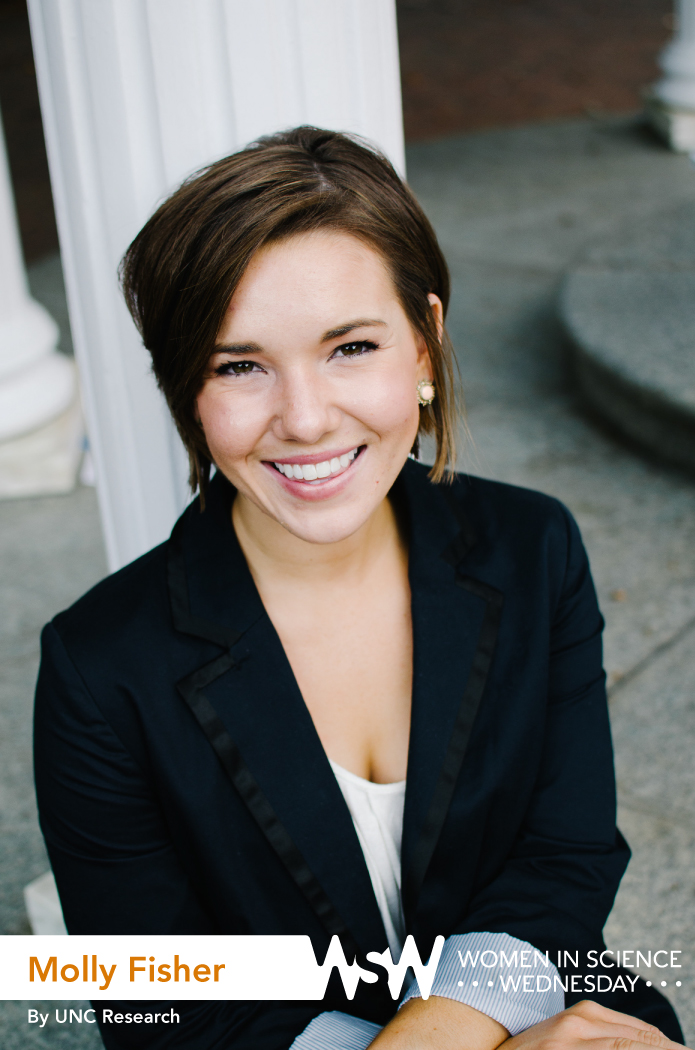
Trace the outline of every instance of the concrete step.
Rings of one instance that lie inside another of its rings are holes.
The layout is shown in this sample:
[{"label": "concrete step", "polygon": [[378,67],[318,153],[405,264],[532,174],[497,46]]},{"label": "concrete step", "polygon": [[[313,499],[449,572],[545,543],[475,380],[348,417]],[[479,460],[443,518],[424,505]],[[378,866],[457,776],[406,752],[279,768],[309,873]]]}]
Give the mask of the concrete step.
[{"label": "concrete step", "polygon": [[571,340],[577,379],[588,402],[619,430],[645,448],[689,470],[695,470],[695,204],[685,204],[624,227],[594,244],[565,277],[560,300],[561,317]]}]

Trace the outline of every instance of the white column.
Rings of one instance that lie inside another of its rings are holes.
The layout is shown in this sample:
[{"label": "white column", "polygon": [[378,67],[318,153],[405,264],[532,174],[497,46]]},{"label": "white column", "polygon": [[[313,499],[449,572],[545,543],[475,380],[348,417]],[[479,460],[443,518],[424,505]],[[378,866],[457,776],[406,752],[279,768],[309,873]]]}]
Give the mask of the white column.
[{"label": "white column", "polygon": [[[0,123],[0,496],[17,496],[64,489],[74,482],[74,462],[56,478],[45,465],[46,442],[26,438],[65,413],[75,400],[76,386],[73,366],[66,357],[56,352],[58,337],[57,325],[44,308],[30,297],[23,262],[2,128]],[[53,446],[47,452],[55,458],[56,450]]]},{"label": "white column", "polygon": [[673,39],[660,56],[659,63],[665,75],[652,88],[647,97],[647,113],[653,125],[665,137],[672,149],[682,152],[695,151],[695,0],[676,0],[675,10],[676,30]]},{"label": "white column", "polygon": [[116,284],[116,266],[126,247],[158,202],[189,173],[264,133],[303,123],[360,132],[378,143],[402,171],[404,164],[395,0],[29,0],[31,27],[74,340],[95,464],[99,497],[110,565],[117,568],[165,538],[187,498],[183,452],[151,375],[147,355],[121,301]]}]

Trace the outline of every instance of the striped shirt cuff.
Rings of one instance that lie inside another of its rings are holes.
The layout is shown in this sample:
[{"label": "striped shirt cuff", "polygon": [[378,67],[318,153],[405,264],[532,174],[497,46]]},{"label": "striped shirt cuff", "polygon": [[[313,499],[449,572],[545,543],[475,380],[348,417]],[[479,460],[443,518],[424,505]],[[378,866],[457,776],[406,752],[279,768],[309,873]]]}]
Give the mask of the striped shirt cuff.
[{"label": "striped shirt cuff", "polygon": [[[453,935],[446,940],[438,966],[430,994],[453,999],[470,1006],[495,1020],[514,1036],[564,1010],[564,996],[557,969],[547,957],[528,943],[504,933],[473,932],[467,934]],[[401,1006],[410,999],[422,995],[415,980],[401,1002]]]},{"label": "striped shirt cuff", "polygon": [[290,1050],[365,1050],[382,1030],[379,1025],[357,1017],[337,1011],[321,1013],[298,1035],[291,1045]]}]

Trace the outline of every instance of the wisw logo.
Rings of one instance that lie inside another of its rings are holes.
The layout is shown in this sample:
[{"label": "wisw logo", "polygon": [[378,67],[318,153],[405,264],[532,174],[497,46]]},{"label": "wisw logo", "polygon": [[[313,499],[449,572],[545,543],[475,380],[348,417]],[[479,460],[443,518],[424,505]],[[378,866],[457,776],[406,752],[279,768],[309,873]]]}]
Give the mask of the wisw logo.
[{"label": "wisw logo", "polygon": [[[400,996],[407,969],[412,967],[423,999],[428,999],[444,944],[444,936],[438,936],[435,940],[428,963],[423,964],[414,939],[411,934],[406,940],[399,961],[395,964],[388,948],[382,953],[371,952],[366,955],[369,961],[385,968],[388,974],[388,985],[391,996],[395,1001]],[[325,960],[319,967],[325,977],[326,987],[334,966],[338,968],[347,997],[353,1000],[360,978],[367,983],[375,983],[378,979],[377,975],[360,967],[356,961],[348,965],[339,937],[333,936]]]}]

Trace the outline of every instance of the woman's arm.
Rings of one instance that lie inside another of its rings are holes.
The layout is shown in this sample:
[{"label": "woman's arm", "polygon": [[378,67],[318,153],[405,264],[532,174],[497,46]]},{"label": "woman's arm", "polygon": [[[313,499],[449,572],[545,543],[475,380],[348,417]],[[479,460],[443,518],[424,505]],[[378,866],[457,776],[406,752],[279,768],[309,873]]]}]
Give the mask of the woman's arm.
[{"label": "woman's arm", "polygon": [[588,1001],[583,1001],[557,1015],[530,1028],[510,1039],[502,1026],[464,1004],[431,996],[427,1001],[420,999],[409,1001],[370,1045],[370,1050],[494,1050],[503,1043],[504,1050],[649,1050],[682,1050],[682,1045],[668,1039],[655,1027],[637,1019]]},{"label": "woman's arm", "polygon": [[426,1000],[419,998],[410,1000],[404,1005],[370,1045],[370,1050],[445,1050],[495,1050],[510,1037],[508,1031],[492,1018],[467,1005],[448,998],[431,996]]},{"label": "woman's arm", "polygon": [[[629,854],[616,828],[612,750],[601,659],[601,619],[585,552],[575,522],[563,508],[567,540],[563,577],[550,629],[548,691],[542,758],[526,814],[512,851],[493,879],[478,890],[454,936],[475,936],[474,931],[492,931],[527,941],[556,960],[556,950],[583,951],[600,946],[603,926]],[[407,1050],[409,1046],[492,1050],[507,1038],[501,1023],[467,1003],[441,998],[434,987],[431,999],[408,1001],[372,1044],[379,1050]],[[562,1011],[540,1024],[527,1022],[527,1029],[504,1044],[509,1047],[546,1047],[548,1035],[570,1050],[578,1022],[576,1011]],[[649,1025],[609,1010],[586,1017],[587,1003],[583,1003],[579,1017],[584,1026],[582,1040],[601,1039],[606,1024],[627,1024],[649,1034],[637,1036],[637,1043],[654,1038]],[[673,1045],[660,1036],[657,1045]],[[631,1009],[627,996],[620,1009]]]},{"label": "woman's arm", "polygon": [[[474,893],[465,916],[453,932],[463,934],[482,930],[506,933],[533,945],[555,962],[558,951],[583,953],[602,944],[602,931],[630,853],[616,826],[616,805],[612,746],[602,663],[601,631],[603,626],[587,558],[577,527],[567,509],[557,506],[565,539],[561,548],[557,528],[550,563],[562,566],[547,637],[547,691],[540,757],[531,794],[513,846],[494,876]],[[515,733],[512,724],[506,734]]]},{"label": "woman's arm", "polygon": [[[137,760],[104,717],[70,657],[55,626],[49,625],[42,636],[43,653],[36,697],[35,722],[35,774],[40,818],[69,933],[95,934],[208,934],[216,932],[212,919],[176,853],[143,762]],[[231,1050],[285,1050],[321,1008],[321,1003],[209,1002],[180,1001],[175,1008],[181,1022],[172,1026],[102,1025],[102,1037],[108,1050]],[[122,1013],[124,1004],[98,1003],[94,1008],[111,1007]],[[166,1003],[149,1003],[152,1013],[166,1009]],[[138,1012],[148,1013],[148,1004],[138,1001]]]}]

